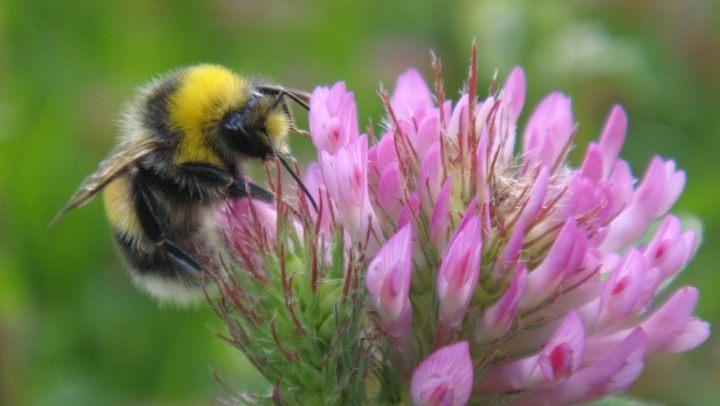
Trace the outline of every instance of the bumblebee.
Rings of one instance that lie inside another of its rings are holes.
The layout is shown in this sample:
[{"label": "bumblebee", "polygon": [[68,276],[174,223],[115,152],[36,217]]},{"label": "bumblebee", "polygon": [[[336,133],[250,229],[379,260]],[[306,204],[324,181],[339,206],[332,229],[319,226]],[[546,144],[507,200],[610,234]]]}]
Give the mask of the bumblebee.
[{"label": "bumblebee", "polygon": [[103,190],[106,210],[116,246],[128,265],[130,273],[136,284],[161,300],[188,303],[202,296],[201,286],[208,253],[219,240],[214,215],[217,206],[228,199],[246,196],[267,201],[275,199],[272,193],[246,180],[242,175],[242,165],[249,160],[277,157],[289,171],[315,206],[312,198],[298,177],[281,156],[288,153],[287,137],[289,132],[302,133],[295,126],[285,98],[291,99],[309,111],[309,96],[253,80],[216,65],[198,65],[173,71],[145,86],[124,111],[119,142],[93,173],[86,178],[51,224],[71,210],[89,203]]}]

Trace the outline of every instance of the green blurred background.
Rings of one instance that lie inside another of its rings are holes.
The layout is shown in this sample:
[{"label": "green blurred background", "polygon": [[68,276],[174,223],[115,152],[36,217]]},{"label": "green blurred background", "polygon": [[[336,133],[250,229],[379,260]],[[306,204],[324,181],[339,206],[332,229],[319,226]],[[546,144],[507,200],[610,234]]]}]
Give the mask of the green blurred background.
[{"label": "green blurred background", "polygon": [[[118,1],[0,0],[0,405],[213,405],[226,396],[209,372],[215,369],[234,387],[258,389],[263,385],[241,356],[213,335],[220,328],[205,305],[191,311],[160,306],[133,287],[113,249],[100,202],[74,212],[53,228],[45,227],[76,187],[112,146],[120,106],[133,95],[134,88],[170,68],[201,62],[220,63],[246,73],[261,73],[287,86],[308,90],[343,79],[356,93],[361,125],[379,122],[383,111],[377,92],[380,81],[391,89],[398,74],[413,64],[431,79],[430,48],[442,59],[446,93],[453,98],[466,76],[471,40],[478,39],[480,95],[484,93],[496,68],[502,82],[513,65],[524,65],[529,85],[523,122],[544,94],[556,89],[572,96],[576,121],[580,122],[578,144],[571,157],[577,165],[588,142],[596,137],[613,102],[623,104],[629,116],[629,133],[623,152],[639,178],[653,154],[674,158],[688,174],[687,187],[673,212],[697,215],[704,224],[704,243],[693,262],[676,283],[697,285],[702,293],[696,315],[715,324],[720,320],[720,275],[717,271],[720,216],[720,5],[715,1],[452,1],[304,1],[282,0],[179,2],[167,0],[132,0]],[[720,336],[715,334],[700,348],[682,355],[652,357],[631,395],[671,405],[715,405],[720,397]],[[313,155],[305,139],[292,141],[296,156],[306,163]]]}]

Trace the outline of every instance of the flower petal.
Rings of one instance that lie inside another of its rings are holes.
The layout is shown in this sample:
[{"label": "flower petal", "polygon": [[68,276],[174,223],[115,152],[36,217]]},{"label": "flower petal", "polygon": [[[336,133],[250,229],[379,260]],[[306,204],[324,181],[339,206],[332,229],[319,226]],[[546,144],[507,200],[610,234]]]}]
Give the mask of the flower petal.
[{"label": "flower petal", "polygon": [[603,160],[603,177],[607,179],[614,167],[624,142],[627,129],[627,117],[625,112],[621,106],[614,105],[606,121],[599,143],[599,147],[602,152]]},{"label": "flower petal", "polygon": [[463,406],[469,401],[473,382],[473,367],[469,351],[469,344],[463,341],[437,350],[418,366],[413,375],[410,385],[410,392],[414,406],[430,405],[435,406]]},{"label": "flower petal", "polygon": [[398,77],[397,83],[393,92],[391,100],[391,104],[398,118],[404,118],[408,119],[413,117],[415,110],[419,110],[428,111],[434,107],[433,98],[429,88],[419,71],[414,68],[410,68]]}]

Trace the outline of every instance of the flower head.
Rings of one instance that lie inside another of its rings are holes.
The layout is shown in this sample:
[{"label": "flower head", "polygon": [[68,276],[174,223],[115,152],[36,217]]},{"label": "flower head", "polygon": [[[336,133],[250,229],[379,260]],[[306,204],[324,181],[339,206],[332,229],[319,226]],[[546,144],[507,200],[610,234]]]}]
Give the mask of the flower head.
[{"label": "flower head", "polygon": [[[346,302],[363,295],[356,278],[363,274],[367,293],[367,311],[353,311],[355,336],[340,335],[355,342],[357,355],[375,372],[364,382],[366,398],[381,402],[408,398],[418,405],[505,404],[570,404],[628,390],[642,370],[644,357],[660,351],[677,352],[693,349],[707,338],[710,325],[692,317],[698,294],[693,287],[680,288],[665,304],[657,304],[656,294],[686,265],[697,247],[694,231],[684,231],[678,218],[666,214],[682,192],[686,177],[672,161],[654,157],[638,185],[625,161],[618,157],[627,131],[627,116],[621,107],[613,106],[598,143],[591,143],[579,169],[566,163],[576,129],[569,96],[555,92],[544,99],[530,116],[515,153],[517,125],[525,99],[525,74],[515,67],[502,88],[481,100],[476,96],[477,77],[472,69],[467,92],[453,105],[436,84],[434,95],[415,69],[402,74],[392,95],[381,93],[387,111],[386,130],[375,142],[358,133],[353,98],[342,83],[315,91],[310,102],[310,131],[320,162],[309,168],[305,184],[320,204],[319,213],[303,205],[293,211],[279,210],[278,219],[288,223],[272,235],[295,235],[296,280],[310,273],[314,292],[320,292],[320,284]],[[297,291],[297,309],[308,309],[330,300],[322,297],[303,302],[303,291]],[[287,253],[270,250],[274,255],[262,255],[267,269],[279,260],[287,262]],[[655,222],[660,226],[646,244],[640,242]],[[249,234],[252,228],[239,226],[232,233]],[[243,240],[261,246],[264,240],[249,236]],[[340,314],[338,309],[322,313],[326,324],[332,314]],[[329,288],[342,279],[342,294]],[[281,236],[270,243],[281,246]]]}]

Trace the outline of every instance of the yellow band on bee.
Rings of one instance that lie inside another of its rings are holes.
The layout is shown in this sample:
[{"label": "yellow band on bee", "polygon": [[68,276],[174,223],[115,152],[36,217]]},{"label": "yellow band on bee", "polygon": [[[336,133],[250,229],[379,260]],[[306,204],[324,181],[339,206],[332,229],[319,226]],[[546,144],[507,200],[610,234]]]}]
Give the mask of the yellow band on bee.
[{"label": "yellow band on bee", "polygon": [[135,210],[132,187],[130,183],[129,175],[125,174],[111,181],[105,188],[103,196],[108,219],[113,229],[123,235],[140,235],[141,230],[139,221]]},{"label": "yellow band on bee", "polygon": [[199,65],[187,71],[178,90],[171,95],[168,105],[168,112],[171,125],[181,133],[181,146],[177,150],[176,160],[178,164],[188,162],[200,162],[221,165],[221,160],[210,146],[209,137],[214,136],[210,131],[213,123],[217,123],[222,119],[221,115],[234,107],[241,106],[245,101],[249,85],[246,81],[228,69],[217,65]]}]

